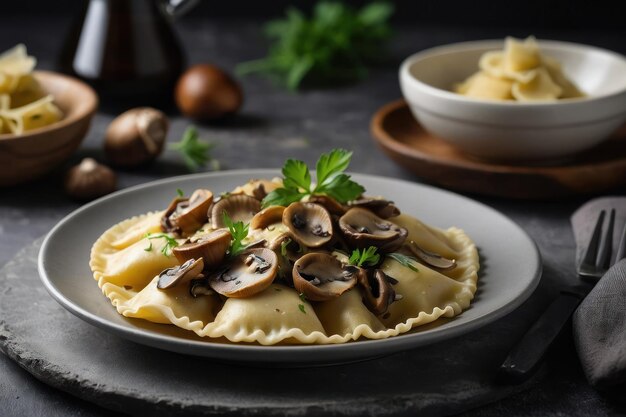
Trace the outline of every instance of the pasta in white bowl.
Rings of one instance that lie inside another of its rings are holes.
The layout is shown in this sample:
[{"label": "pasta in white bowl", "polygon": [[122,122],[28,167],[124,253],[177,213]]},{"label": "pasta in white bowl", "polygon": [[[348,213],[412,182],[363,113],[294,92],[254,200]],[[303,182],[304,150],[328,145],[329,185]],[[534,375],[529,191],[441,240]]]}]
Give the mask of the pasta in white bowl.
[{"label": "pasta in white bowl", "polygon": [[[521,42],[509,41],[507,50],[502,40],[466,42],[436,47],[416,53],[405,60],[400,69],[400,83],[403,94],[418,122],[430,132],[472,156],[507,163],[554,162],[591,148],[607,138],[626,121],[626,58],[616,53],[591,46],[547,40]],[[519,50],[528,52],[533,59],[527,60]],[[464,95],[451,91],[456,87]]]}]

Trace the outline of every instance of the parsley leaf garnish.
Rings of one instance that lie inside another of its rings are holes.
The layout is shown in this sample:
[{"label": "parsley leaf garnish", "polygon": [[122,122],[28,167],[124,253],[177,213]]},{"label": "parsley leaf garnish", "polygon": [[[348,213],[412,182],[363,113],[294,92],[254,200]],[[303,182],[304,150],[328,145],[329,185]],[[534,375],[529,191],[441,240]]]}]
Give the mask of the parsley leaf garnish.
[{"label": "parsley leaf garnish", "polygon": [[184,197],[184,193],[182,189],[178,188],[176,189],[178,197],[182,198]]},{"label": "parsley leaf garnish", "polygon": [[387,256],[393,259],[398,262],[402,265],[416,272],[420,272],[414,264],[414,262],[418,262],[415,258],[395,252],[394,253],[390,253],[385,256]]},{"label": "parsley leaf garnish", "polygon": [[321,155],[316,165],[317,173],[317,184],[312,188],[311,174],[308,167],[304,162],[291,159],[287,160],[282,170],[283,176],[283,187],[275,190],[270,193],[263,199],[262,206],[282,205],[287,206],[292,203],[299,201],[307,195],[327,195],[342,203],[355,199],[362,194],[365,190],[362,186],[351,180],[351,177],[343,172],[348,167],[353,153],[343,149],[336,149]]},{"label": "parsley leaf garnish", "polygon": [[306,314],[305,307],[303,304],[298,304],[298,307],[300,311],[304,314]]},{"label": "parsley leaf garnish", "polygon": [[393,11],[393,6],[390,2],[374,1],[357,10],[339,1],[320,1],[315,6],[311,17],[307,16],[301,11],[292,7],[286,10],[285,17],[270,21],[265,27],[266,36],[271,40],[272,44],[265,58],[238,64],[237,69],[238,74],[259,73],[276,78],[292,90],[298,89],[303,81],[325,84],[362,79],[367,75],[367,64],[377,61],[384,55],[382,47],[391,34],[388,21]]},{"label": "parsley leaf garnish", "polygon": [[352,265],[355,265],[359,267],[364,266],[373,266],[377,264],[380,260],[380,254],[377,253],[377,247],[371,246],[366,249],[361,250],[357,249],[353,251],[349,259],[349,263]]},{"label": "parsley leaf garnish", "polygon": [[186,129],[180,142],[170,143],[169,148],[173,150],[179,151],[182,156],[185,163],[190,171],[196,171],[211,162],[214,170],[219,170],[219,162],[210,155],[211,150],[214,148],[215,144],[205,141],[199,139],[198,130],[193,126],[191,126]]},{"label": "parsley leaf garnish", "polygon": [[234,222],[233,221],[228,214],[224,210],[223,215],[223,219],[228,228],[232,238],[228,252],[231,257],[234,257],[238,255],[246,249],[246,246],[242,242],[248,235],[249,228],[249,224],[244,224],[242,221]]},{"label": "parsley leaf garnish", "polygon": [[281,242],[281,246],[280,251],[282,256],[285,257],[287,256],[287,249],[288,245],[293,241],[289,238],[288,238]]},{"label": "parsley leaf garnish", "polygon": [[168,257],[172,254],[172,249],[178,246],[176,239],[164,233],[147,233],[143,236],[149,240],[149,246],[143,249],[146,251],[152,251],[152,239],[157,239],[161,238],[167,240],[164,246],[161,250],[162,254]]}]

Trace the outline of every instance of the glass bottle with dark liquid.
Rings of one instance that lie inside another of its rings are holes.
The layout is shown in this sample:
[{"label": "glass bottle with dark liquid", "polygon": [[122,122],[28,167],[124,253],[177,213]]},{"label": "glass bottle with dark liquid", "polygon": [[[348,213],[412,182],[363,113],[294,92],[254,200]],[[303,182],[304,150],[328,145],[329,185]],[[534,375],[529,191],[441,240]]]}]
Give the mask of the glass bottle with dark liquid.
[{"label": "glass bottle with dark liquid", "polygon": [[81,18],[68,37],[61,56],[61,70],[86,81],[95,88],[106,103],[122,102],[126,104],[153,104],[171,100],[173,87],[178,77],[184,68],[184,54],[170,23],[171,17],[192,6],[195,0],[182,0],[167,2],[155,0],[90,0],[84,2]]}]

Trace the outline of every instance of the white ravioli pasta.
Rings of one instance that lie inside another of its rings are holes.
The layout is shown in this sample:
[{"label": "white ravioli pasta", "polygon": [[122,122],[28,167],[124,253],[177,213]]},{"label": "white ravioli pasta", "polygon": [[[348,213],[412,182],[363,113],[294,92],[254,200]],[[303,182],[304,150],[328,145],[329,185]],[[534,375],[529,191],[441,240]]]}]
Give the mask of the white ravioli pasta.
[{"label": "white ravioli pasta", "polygon": [[[459,228],[438,229],[400,212],[391,201],[369,197],[341,204],[329,198],[317,197],[260,210],[258,193],[268,192],[249,185],[249,193],[233,194],[214,200],[211,191],[201,189],[188,198],[176,198],[166,211],[152,212],[125,220],[107,230],[95,243],[91,252],[90,267],[99,286],[119,314],[125,317],[178,326],[210,341],[261,344],[332,344],[395,337],[443,317],[454,317],[469,307],[477,287],[479,263],[476,247],[469,237]],[[211,218],[213,212],[222,213],[221,219]],[[234,216],[243,219],[234,223]]]},{"label": "white ravioli pasta", "polygon": [[26,53],[26,47],[21,44],[0,55],[0,133],[10,133],[18,135],[26,131],[36,129],[59,121],[63,116],[62,112],[54,103],[53,97],[43,92],[36,79],[31,73],[36,65],[36,59]]},{"label": "white ravioli pasta", "polygon": [[285,286],[274,284],[262,292],[251,297],[242,299],[230,298],[225,302],[223,307],[217,315],[215,321],[207,326],[199,335],[207,335],[213,337],[225,337],[234,342],[258,342],[265,345],[269,345],[284,341],[298,341],[308,343],[322,342],[327,339],[322,325],[311,306],[308,302],[300,300],[298,293],[294,290]]},{"label": "white ravioli pasta", "polygon": [[558,99],[582,97],[585,95],[564,74],[560,65],[555,59],[541,54],[539,46],[533,36],[521,41],[508,36],[505,41],[505,47],[503,51],[490,51],[483,54],[479,61],[480,71],[470,76],[463,82],[455,86],[454,91],[460,94],[475,98],[495,100],[512,100],[529,102],[542,101],[553,101]]}]

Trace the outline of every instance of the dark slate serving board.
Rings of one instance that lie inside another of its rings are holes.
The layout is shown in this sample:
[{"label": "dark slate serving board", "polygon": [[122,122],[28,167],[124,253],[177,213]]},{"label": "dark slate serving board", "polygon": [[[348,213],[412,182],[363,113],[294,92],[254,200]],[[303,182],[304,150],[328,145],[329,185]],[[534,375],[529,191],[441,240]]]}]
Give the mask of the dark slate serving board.
[{"label": "dark slate serving board", "polygon": [[145,415],[414,415],[446,415],[456,413],[502,398],[531,386],[544,372],[539,372],[535,379],[517,386],[497,384],[495,378],[497,369],[512,345],[540,309],[540,297],[533,297],[514,313],[478,331],[444,342],[391,356],[358,363],[312,368],[259,368],[229,364],[158,350],[113,336],[82,321],[65,310],[48,295],[37,274],[37,256],[42,240],[37,240],[17,254],[0,272],[0,349],[26,370],[45,383],[112,410]]}]

